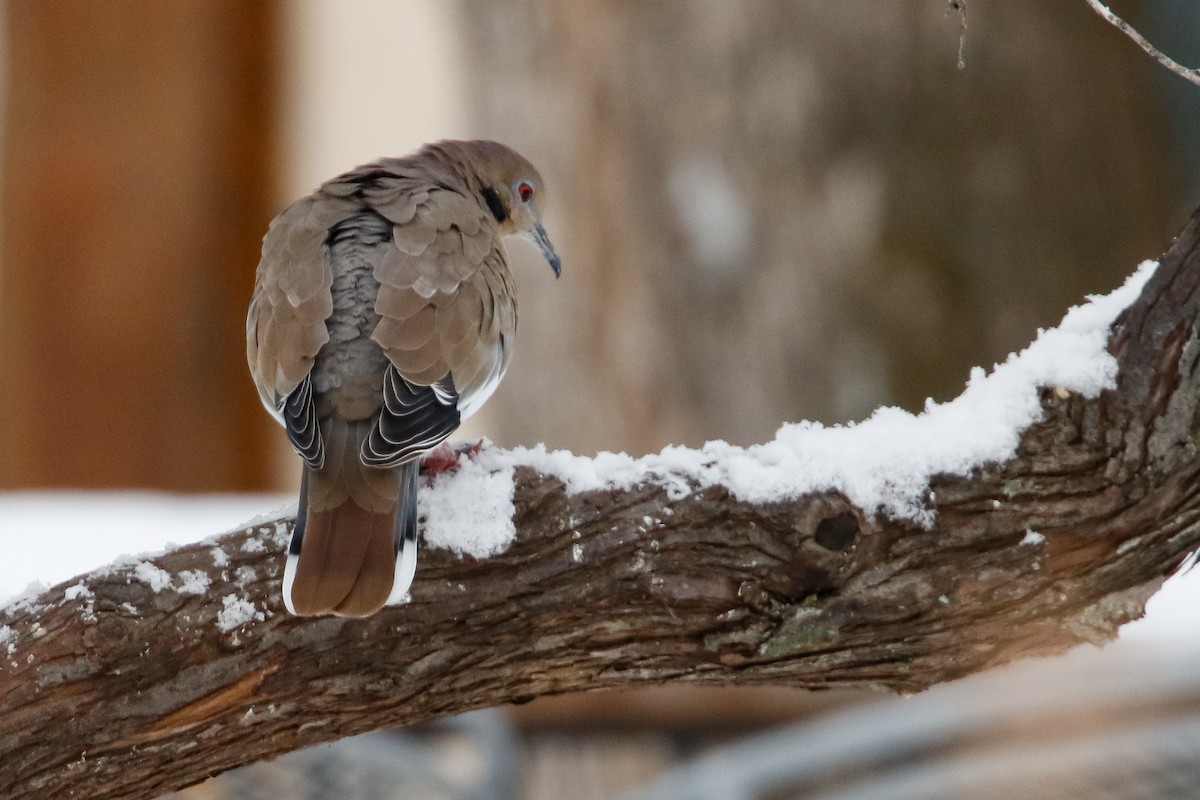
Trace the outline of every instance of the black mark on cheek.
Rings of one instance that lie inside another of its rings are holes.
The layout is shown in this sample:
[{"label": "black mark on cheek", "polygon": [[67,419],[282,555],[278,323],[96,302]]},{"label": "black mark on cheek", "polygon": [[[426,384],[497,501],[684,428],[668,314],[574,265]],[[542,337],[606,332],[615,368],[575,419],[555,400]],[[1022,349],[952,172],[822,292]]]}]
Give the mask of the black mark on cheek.
[{"label": "black mark on cheek", "polygon": [[509,213],[498,193],[490,186],[484,186],[481,190],[481,194],[488,208],[498,223],[503,223],[509,218]]}]

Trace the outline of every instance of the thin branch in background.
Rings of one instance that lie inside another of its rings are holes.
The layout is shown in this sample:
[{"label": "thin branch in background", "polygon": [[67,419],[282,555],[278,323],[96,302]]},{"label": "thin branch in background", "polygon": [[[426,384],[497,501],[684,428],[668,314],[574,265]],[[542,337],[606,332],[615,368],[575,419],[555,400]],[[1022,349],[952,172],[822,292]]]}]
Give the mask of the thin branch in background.
[{"label": "thin branch in background", "polygon": [[947,16],[952,12],[958,12],[960,19],[960,33],[958,50],[957,65],[959,70],[965,69],[965,43],[967,31],[966,8],[966,0],[948,0]]},{"label": "thin branch in background", "polygon": [[1169,70],[1200,87],[1200,69],[1191,69],[1183,66],[1163,53],[1129,24],[1115,14],[1099,0],[1086,0],[1092,9],[1099,15],[1124,33],[1141,47],[1148,54]]}]

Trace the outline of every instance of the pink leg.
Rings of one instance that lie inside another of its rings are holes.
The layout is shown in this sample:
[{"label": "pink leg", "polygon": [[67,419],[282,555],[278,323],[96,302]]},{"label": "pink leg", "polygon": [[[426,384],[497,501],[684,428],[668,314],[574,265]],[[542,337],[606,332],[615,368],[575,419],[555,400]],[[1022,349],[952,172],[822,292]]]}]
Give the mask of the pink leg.
[{"label": "pink leg", "polygon": [[428,452],[422,457],[420,467],[422,472],[431,475],[437,475],[455,468],[459,462],[460,456],[464,455],[468,458],[472,458],[480,452],[483,446],[483,439],[473,442],[458,442],[452,445],[444,442]]}]

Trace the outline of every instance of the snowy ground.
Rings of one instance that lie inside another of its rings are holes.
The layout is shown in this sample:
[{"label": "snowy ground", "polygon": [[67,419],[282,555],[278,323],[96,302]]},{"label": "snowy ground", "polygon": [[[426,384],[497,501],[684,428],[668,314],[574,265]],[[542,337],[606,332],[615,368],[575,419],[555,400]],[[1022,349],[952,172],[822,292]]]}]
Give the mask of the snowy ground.
[{"label": "snowy ground", "polygon": [[[253,518],[271,518],[294,509],[295,498],[277,495],[172,495],[148,493],[84,493],[28,492],[0,494],[0,518],[3,522],[4,557],[0,559],[0,604],[33,588],[52,585],[123,557],[158,552],[170,546],[195,542],[218,533],[235,529]],[[1200,639],[1200,568],[1173,578],[1150,602],[1146,617],[1123,628],[1122,639],[1169,641]]]},{"label": "snowy ground", "polygon": [[294,511],[296,498],[282,495],[180,495],[146,492],[34,492],[0,493],[0,539],[5,545],[5,554],[0,560],[0,602],[65,580],[127,556],[151,554],[236,529],[255,517],[271,517]]}]

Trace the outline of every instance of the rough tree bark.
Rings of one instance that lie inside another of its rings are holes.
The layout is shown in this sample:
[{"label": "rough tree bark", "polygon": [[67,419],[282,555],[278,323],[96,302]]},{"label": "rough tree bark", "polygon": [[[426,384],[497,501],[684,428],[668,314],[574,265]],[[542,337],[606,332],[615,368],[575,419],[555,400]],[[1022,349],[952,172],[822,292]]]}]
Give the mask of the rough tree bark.
[{"label": "rough tree bark", "polygon": [[[483,561],[426,551],[410,603],[362,621],[291,618],[280,606],[278,581],[289,520],[253,527],[157,557],[151,566],[116,566],[69,582],[0,612],[0,789],[5,798],[150,798],[236,766],[344,736],[548,694],[670,681],[700,684],[767,683],[808,688],[872,684],[906,693],[1026,656],[1059,652],[1077,643],[1108,641],[1200,544],[1200,454],[1196,421],[1200,396],[1200,216],[1197,212],[1138,299],[1115,323],[1109,344],[1120,366],[1116,387],[1091,401],[1050,387],[1042,392],[1044,420],[1025,431],[1016,457],[963,476],[934,478],[929,500],[937,518],[930,529],[866,515],[835,493],[766,505],[744,503],[715,486],[672,500],[663,484],[649,479],[632,490],[568,495],[559,481],[528,469],[517,471],[515,502],[518,538],[506,553]],[[1038,544],[1022,543],[1031,528],[1045,535]]]}]

